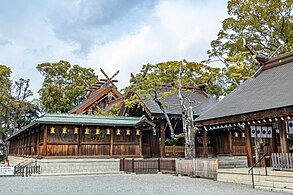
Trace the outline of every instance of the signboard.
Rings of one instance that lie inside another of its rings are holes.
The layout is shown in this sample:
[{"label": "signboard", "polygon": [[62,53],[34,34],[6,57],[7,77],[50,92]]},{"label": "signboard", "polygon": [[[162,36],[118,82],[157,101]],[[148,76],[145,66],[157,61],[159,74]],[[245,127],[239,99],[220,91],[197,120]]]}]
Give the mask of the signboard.
[{"label": "signboard", "polygon": [[251,132],[251,137],[254,138],[272,138],[272,127],[270,126],[250,126]]},{"label": "signboard", "polygon": [[286,130],[287,134],[293,134],[293,121],[287,121],[286,124],[286,129],[287,131]]},{"label": "signboard", "polygon": [[0,167],[0,175],[14,175],[14,167]]},{"label": "signboard", "polygon": [[256,137],[256,127],[254,126],[250,126],[251,132],[251,137],[254,137],[252,138]]}]

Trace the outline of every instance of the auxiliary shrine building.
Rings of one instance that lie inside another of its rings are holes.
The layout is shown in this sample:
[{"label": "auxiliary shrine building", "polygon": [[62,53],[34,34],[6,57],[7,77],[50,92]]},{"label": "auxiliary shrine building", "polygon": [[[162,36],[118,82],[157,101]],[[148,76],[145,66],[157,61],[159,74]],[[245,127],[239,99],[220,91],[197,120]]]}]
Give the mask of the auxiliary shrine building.
[{"label": "auxiliary shrine building", "polygon": [[[288,139],[293,132],[293,75],[293,52],[265,60],[260,62],[261,65],[254,75],[237,88],[230,94],[207,111],[195,120],[196,125],[204,129],[203,133],[211,132],[216,128],[222,128],[229,129],[237,126],[241,129],[241,134],[234,132],[229,132],[229,138],[226,143],[228,149],[232,154],[241,148],[246,150],[248,165],[252,167],[256,147],[255,142],[260,138],[264,141],[263,148],[264,153],[273,154],[289,154],[289,146]],[[238,146],[236,141],[239,137],[243,137],[246,145]],[[208,147],[206,144],[204,147]]]},{"label": "auxiliary shrine building", "polygon": [[82,103],[73,109],[67,114],[46,114],[32,122],[8,138],[9,143],[9,155],[24,156],[61,157],[84,157],[88,156],[105,157],[151,157],[150,141],[153,135],[154,124],[145,117],[101,116],[94,115],[97,109],[105,110],[110,109],[113,105],[120,106],[123,102],[123,97],[114,84],[117,81],[113,79],[118,72],[110,78],[101,70],[107,78],[100,81],[87,89],[86,98]]}]

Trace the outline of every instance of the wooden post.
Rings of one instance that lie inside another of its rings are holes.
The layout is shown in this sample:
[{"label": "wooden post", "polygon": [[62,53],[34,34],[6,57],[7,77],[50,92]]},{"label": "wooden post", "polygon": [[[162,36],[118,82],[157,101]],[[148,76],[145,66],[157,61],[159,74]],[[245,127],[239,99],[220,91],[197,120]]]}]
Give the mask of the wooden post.
[{"label": "wooden post", "polygon": [[139,136],[139,146],[140,150],[139,153],[140,151],[139,155],[142,156],[142,136],[143,132],[141,129],[141,132]]},{"label": "wooden post", "polygon": [[48,128],[46,125],[44,129],[43,144],[43,155],[46,156],[47,156],[47,140]]},{"label": "wooden post", "polygon": [[233,154],[233,142],[232,129],[231,129],[227,132],[229,132],[228,135],[229,149],[229,155],[232,156]]},{"label": "wooden post", "polygon": [[289,153],[289,149],[288,144],[287,135],[284,121],[282,121],[280,120],[278,124],[279,128],[280,138],[281,149],[281,153]]},{"label": "wooden post", "polygon": [[158,158],[158,172],[161,172],[161,165],[160,158]]},{"label": "wooden post", "polygon": [[78,156],[82,156],[82,147],[81,149],[82,145],[81,147],[82,137],[82,130],[81,126],[78,130],[78,137],[77,135],[78,143],[77,154]]},{"label": "wooden post", "polygon": [[161,144],[161,149],[160,154],[161,152],[161,158],[164,158],[165,156],[165,133],[164,124],[161,120],[160,125],[160,129],[161,139],[160,146]]},{"label": "wooden post", "polygon": [[252,148],[252,146],[251,133],[249,125],[245,124],[245,140],[246,144],[247,160],[247,164],[250,168],[253,164]]},{"label": "wooden post", "polygon": [[271,144],[270,142],[271,146],[271,153],[278,153],[277,139],[276,130],[277,129],[272,129],[272,133]]},{"label": "wooden post", "polygon": [[110,157],[114,156],[113,155],[113,144],[114,136],[114,132],[112,128],[111,130],[111,134],[110,137],[111,135],[110,140]]},{"label": "wooden post", "polygon": [[39,146],[39,141],[40,133],[40,129],[39,127],[36,131],[37,138],[36,139],[36,147],[37,145],[36,150],[36,155],[39,156],[40,155]]},{"label": "wooden post", "polygon": [[207,137],[207,132],[205,127],[202,132],[202,136],[203,148],[203,157],[206,158],[208,157],[208,152]]}]

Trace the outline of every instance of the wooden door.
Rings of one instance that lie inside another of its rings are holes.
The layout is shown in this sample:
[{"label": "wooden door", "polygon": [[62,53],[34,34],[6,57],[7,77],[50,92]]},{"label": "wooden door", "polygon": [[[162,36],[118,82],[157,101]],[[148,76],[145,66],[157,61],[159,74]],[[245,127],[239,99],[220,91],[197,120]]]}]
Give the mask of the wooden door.
[{"label": "wooden door", "polygon": [[143,131],[142,136],[142,155],[145,157],[152,157],[152,153],[151,140],[152,136],[151,138],[152,135],[151,132],[147,131]]}]

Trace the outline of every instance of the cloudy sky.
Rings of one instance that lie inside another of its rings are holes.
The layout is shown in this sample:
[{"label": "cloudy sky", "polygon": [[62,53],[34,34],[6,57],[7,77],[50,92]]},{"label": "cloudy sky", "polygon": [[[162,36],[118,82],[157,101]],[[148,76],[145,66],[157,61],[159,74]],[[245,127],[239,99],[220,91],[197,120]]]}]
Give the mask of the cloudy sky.
[{"label": "cloudy sky", "polygon": [[31,82],[31,88],[37,98],[37,92],[42,83],[42,77],[35,67],[40,63],[47,62],[57,62],[62,59],[81,66],[93,68],[98,75],[102,76],[98,69],[102,67],[110,76],[120,69],[120,74],[116,77],[119,81],[117,87],[122,88],[128,85],[131,72],[135,74],[140,70],[142,65],[148,63],[156,63],[165,61],[186,59],[190,61],[200,61],[207,58],[206,52],[209,48],[211,40],[215,39],[223,21],[227,16],[227,0],[221,0],[31,0],[27,1],[21,0],[0,0],[0,64],[8,65],[13,71],[12,78],[15,80],[21,78],[29,78]]}]

